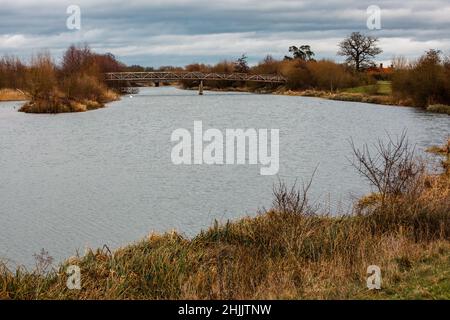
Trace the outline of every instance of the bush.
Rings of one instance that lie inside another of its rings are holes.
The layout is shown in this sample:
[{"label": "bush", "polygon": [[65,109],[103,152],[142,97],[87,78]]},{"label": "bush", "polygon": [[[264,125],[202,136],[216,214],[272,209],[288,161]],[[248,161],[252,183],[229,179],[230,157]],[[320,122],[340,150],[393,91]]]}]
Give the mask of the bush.
[{"label": "bush", "polygon": [[442,59],[440,51],[434,50],[429,50],[416,62],[403,69],[399,69],[394,72],[392,79],[392,87],[394,95],[401,99],[410,98],[414,106],[425,108],[430,105],[435,104],[450,104],[450,65],[447,61]]},{"label": "bush", "polygon": [[335,90],[354,86],[358,84],[358,79],[353,72],[349,70],[344,66],[328,60],[322,60],[317,62],[313,61],[308,63],[308,68],[312,77],[311,82],[312,86],[318,89],[334,91]]},{"label": "bush", "polygon": [[52,113],[85,111],[103,107],[105,103],[117,99],[117,95],[111,91],[103,80],[103,72],[116,71],[120,70],[121,65],[112,54],[99,55],[94,53],[87,47],[79,48],[72,45],[64,54],[62,63],[60,67],[56,66],[48,53],[40,54],[33,58],[27,72],[27,77],[26,88],[32,99],[22,107],[20,111],[32,113]]},{"label": "bush", "polygon": [[49,97],[53,97],[58,94],[56,94],[58,81],[57,82],[56,68],[51,57],[49,53],[43,53],[36,56],[32,58],[29,74],[29,78],[28,82],[27,89],[31,96],[33,100],[43,100]]},{"label": "bush", "polygon": [[96,77],[89,75],[84,74],[80,75],[76,74],[65,79],[62,84],[61,87],[67,98],[77,100],[90,100],[102,102],[106,102],[104,98],[106,86],[99,82]]},{"label": "bush", "polygon": [[313,87],[312,79],[312,75],[310,70],[308,67],[308,62],[304,61],[296,59],[297,60],[288,60],[284,61],[281,67],[281,74],[287,78],[286,88],[294,90],[299,89],[307,89]]}]

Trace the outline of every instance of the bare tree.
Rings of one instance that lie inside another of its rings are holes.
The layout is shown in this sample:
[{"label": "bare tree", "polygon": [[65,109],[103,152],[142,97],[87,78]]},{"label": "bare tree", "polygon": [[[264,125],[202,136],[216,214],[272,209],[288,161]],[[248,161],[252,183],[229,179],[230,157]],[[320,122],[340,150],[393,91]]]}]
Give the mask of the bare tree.
[{"label": "bare tree", "polygon": [[296,214],[312,214],[315,212],[314,208],[310,206],[308,199],[308,193],[311,187],[313,180],[315,174],[318,168],[316,168],[308,182],[304,182],[301,190],[297,188],[296,182],[290,189],[284,182],[279,181],[278,185],[274,185],[273,190],[274,199],[273,201],[272,208],[279,212],[285,213]]},{"label": "bare tree", "polygon": [[408,68],[409,67],[409,63],[408,59],[404,56],[400,56],[394,56],[392,59],[392,65],[395,70],[404,70]]},{"label": "bare tree", "polygon": [[346,62],[354,66],[357,71],[359,71],[363,68],[365,68],[374,64],[373,59],[376,55],[382,53],[382,49],[377,46],[378,38],[370,36],[366,36],[358,32],[353,32],[350,36],[339,43],[339,48],[338,55],[345,56],[346,58]]},{"label": "bare tree", "polygon": [[353,152],[355,157],[352,164],[362,176],[366,178],[372,185],[376,187],[383,200],[388,196],[396,196],[411,191],[411,187],[417,182],[417,178],[424,172],[424,166],[416,161],[414,147],[410,146],[406,136],[406,132],[403,132],[395,141],[388,135],[388,142],[384,142],[380,138],[374,146],[376,153],[371,152],[369,147],[366,143],[360,150],[355,146],[353,141],[351,141]]}]

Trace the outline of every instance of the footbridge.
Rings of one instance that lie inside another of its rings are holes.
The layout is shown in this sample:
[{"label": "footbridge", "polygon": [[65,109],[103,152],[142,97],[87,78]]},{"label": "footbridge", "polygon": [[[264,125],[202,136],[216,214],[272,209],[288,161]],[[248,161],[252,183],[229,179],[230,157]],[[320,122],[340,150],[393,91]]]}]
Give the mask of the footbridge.
[{"label": "footbridge", "polygon": [[165,72],[114,72],[105,74],[105,81],[121,81],[144,82],[153,82],[158,86],[160,82],[171,81],[180,81],[184,80],[199,81],[199,86],[200,94],[202,94],[203,86],[203,81],[232,81],[255,82],[263,83],[282,84],[286,83],[287,79],[279,75],[268,75],[244,73],[220,73],[188,72],[163,71]]}]

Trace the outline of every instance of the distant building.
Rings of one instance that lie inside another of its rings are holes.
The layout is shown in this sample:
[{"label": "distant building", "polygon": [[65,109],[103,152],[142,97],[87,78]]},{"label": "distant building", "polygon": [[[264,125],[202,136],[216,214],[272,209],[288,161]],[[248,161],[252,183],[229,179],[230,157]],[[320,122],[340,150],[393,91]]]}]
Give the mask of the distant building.
[{"label": "distant building", "polygon": [[384,67],[382,62],[381,64],[380,62],[379,66],[374,66],[367,68],[366,72],[370,75],[377,79],[382,80],[386,79],[390,77],[394,71],[394,69],[393,65],[391,65],[388,67]]}]

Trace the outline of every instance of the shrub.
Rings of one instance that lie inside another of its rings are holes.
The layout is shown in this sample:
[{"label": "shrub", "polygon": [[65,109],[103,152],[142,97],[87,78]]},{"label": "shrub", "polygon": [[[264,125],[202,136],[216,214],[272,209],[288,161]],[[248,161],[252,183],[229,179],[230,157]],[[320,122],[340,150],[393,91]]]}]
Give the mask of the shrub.
[{"label": "shrub", "polygon": [[373,154],[370,147],[365,144],[360,150],[351,142],[354,155],[353,165],[361,175],[367,179],[377,190],[381,196],[383,200],[389,197],[395,197],[407,193],[412,193],[417,186],[417,178],[423,175],[425,168],[415,158],[414,148],[410,146],[405,132],[394,141],[389,135],[387,143],[380,139],[373,148],[377,152]]},{"label": "shrub", "polygon": [[437,104],[450,104],[450,66],[448,62],[441,57],[440,51],[434,50],[429,50],[414,63],[403,69],[396,70],[393,75],[392,80],[392,85],[393,93],[399,98],[410,98],[414,106],[426,108],[428,105]]},{"label": "shrub", "polygon": [[358,78],[354,74],[353,72],[349,70],[344,66],[328,60],[322,60],[315,62],[313,61],[308,63],[308,68],[312,77],[311,84],[316,88],[324,90],[328,90],[333,91],[339,89],[355,86],[358,82]]},{"label": "shrub", "polygon": [[308,62],[296,59],[297,60],[287,60],[283,62],[281,69],[281,73],[287,78],[287,82],[286,87],[293,90],[298,89],[307,89],[313,87],[311,79],[312,79],[312,75],[310,70],[308,67]]},{"label": "shrub", "polygon": [[51,57],[49,53],[42,53],[32,58],[29,74],[28,86],[28,90],[33,100],[43,100],[49,97],[53,97],[56,95],[57,89],[56,89],[58,81],[57,82],[56,68]]}]

